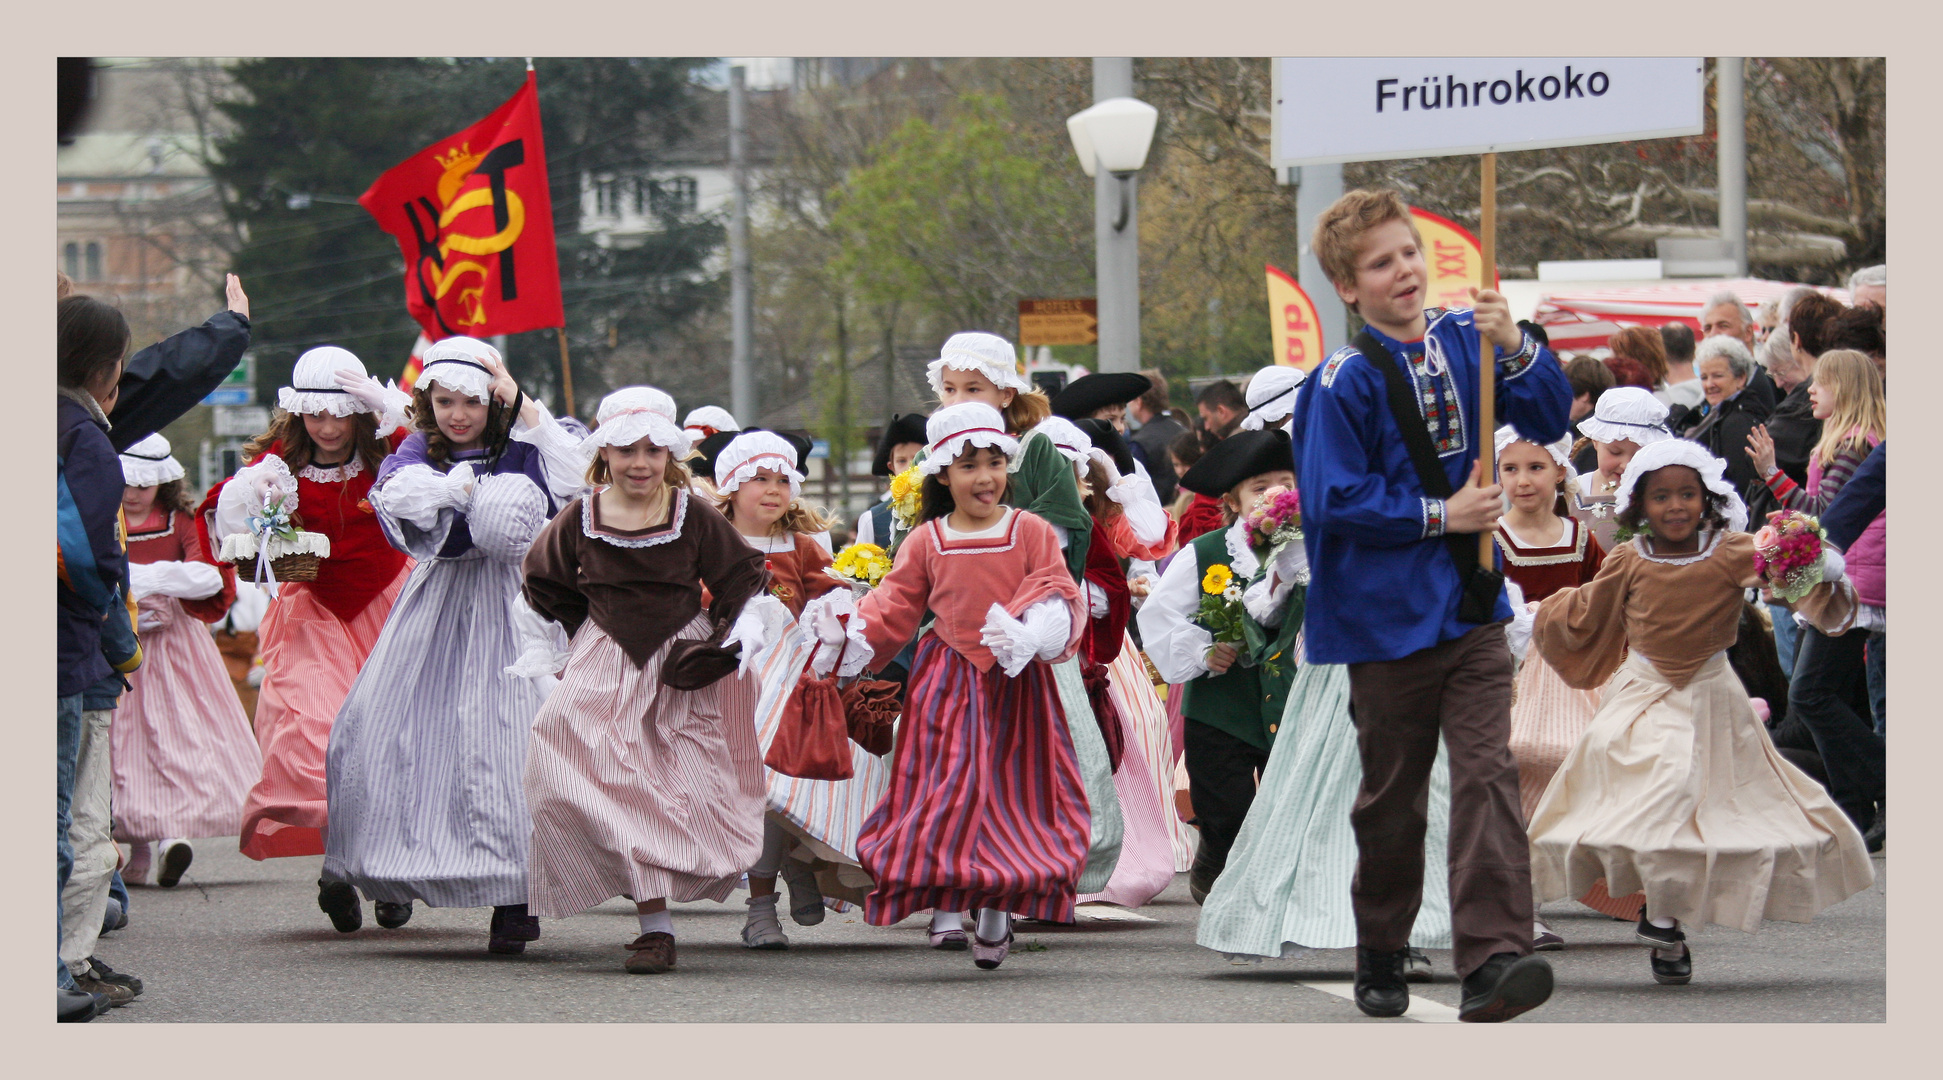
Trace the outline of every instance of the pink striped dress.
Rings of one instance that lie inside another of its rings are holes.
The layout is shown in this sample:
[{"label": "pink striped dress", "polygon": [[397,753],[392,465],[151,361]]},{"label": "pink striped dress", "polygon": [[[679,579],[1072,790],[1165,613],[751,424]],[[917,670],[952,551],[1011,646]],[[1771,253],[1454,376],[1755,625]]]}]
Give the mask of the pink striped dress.
[{"label": "pink striped dress", "polygon": [[[234,571],[224,571],[224,589],[208,599],[185,601],[158,593],[139,600],[144,664],[131,678],[111,729],[113,781],[113,835],[119,841],[140,843],[165,839],[233,836],[240,831],[244,800],[261,770],[261,756],[239,698],[204,620],[220,619],[234,596]],[[154,530],[129,535],[128,552],[131,563],[207,562],[190,513],[167,510]]]},{"label": "pink striped dress", "polygon": [[1090,818],[1085,789],[1050,667],[1035,659],[1016,677],[1007,677],[979,636],[994,603],[1016,616],[1040,600],[1058,596],[1073,610],[1068,655],[1076,648],[1087,610],[1048,524],[1027,512],[1013,510],[996,535],[954,540],[947,538],[938,519],[921,525],[908,536],[884,582],[858,604],[876,655],[891,656],[910,639],[927,607],[938,617],[917,645],[885,798],[864,824],[858,842],[859,859],[876,884],[865,905],[866,922],[888,926],[917,911],[993,908],[1035,918],[1069,922],[1090,839]]},{"label": "pink striped dress", "polygon": [[[765,781],[753,724],[727,717],[723,699],[735,675],[690,693],[661,685],[661,667],[674,640],[706,638],[718,620],[731,620],[766,581],[761,558],[714,509],[677,491],[669,523],[632,532],[600,526],[592,494],[563,509],[537,537],[524,563],[527,602],[541,615],[563,624],[573,643],[561,679],[534,719],[524,774],[524,791],[532,821],[528,874],[528,907],[534,916],[567,918],[621,895],[633,900],[725,900],[760,853]],[[648,617],[679,628],[659,638],[641,629]],[[699,601],[704,582],[713,598],[705,611]]]}]

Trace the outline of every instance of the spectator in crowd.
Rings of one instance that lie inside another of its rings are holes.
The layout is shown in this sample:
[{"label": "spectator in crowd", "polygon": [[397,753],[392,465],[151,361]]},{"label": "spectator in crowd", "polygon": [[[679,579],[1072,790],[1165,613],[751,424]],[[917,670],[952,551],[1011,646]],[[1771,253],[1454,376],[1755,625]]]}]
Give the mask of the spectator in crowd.
[{"label": "spectator in crowd", "polygon": [[[1829,543],[1844,551],[1848,573],[1855,584],[1861,604],[1883,609],[1875,613],[1865,611],[1859,621],[1886,614],[1885,570],[1886,564],[1886,438],[1861,464],[1821,518]],[[1877,734],[1886,736],[1886,620],[1869,634],[1867,678]],[[1867,839],[1880,845],[1883,816],[1879,811],[1876,825]]]},{"label": "spectator in crowd", "polygon": [[1633,386],[1652,392],[1653,382],[1646,368],[1636,359],[1630,356],[1615,353],[1605,358],[1603,362],[1610,372],[1616,386]]},{"label": "spectator in crowd", "polygon": [[1781,313],[1781,300],[1771,297],[1760,304],[1755,315],[1754,338],[1757,345],[1766,340],[1782,320]]},{"label": "spectator in crowd", "polygon": [[[1169,511],[1179,522],[1178,534],[1182,545],[1203,534],[1227,526],[1220,500],[1179,488],[1177,496]],[[1179,435],[1169,447],[1169,456],[1177,475],[1183,475],[1199,461],[1208,447],[1217,441],[1204,432],[1188,430]]]},{"label": "spectator in crowd", "polygon": [[[1781,473],[1797,484],[1807,484],[1809,459],[1822,434],[1822,421],[1816,418],[1810,395],[1812,364],[1802,363],[1792,343],[1793,337],[1785,322],[1762,340],[1758,357],[1784,395],[1764,425],[1773,448],[1773,458]],[[1776,648],[1783,673],[1792,678],[1796,630],[1788,605],[1771,601],[1768,605],[1772,619]],[[1782,506],[1766,484],[1753,484],[1746,491],[1751,527],[1757,527]]]},{"label": "spectator in crowd", "polygon": [[1705,395],[1703,405],[1689,416],[1687,426],[1675,432],[1682,437],[1697,442],[1727,462],[1726,478],[1737,492],[1758,478],[1747,450],[1748,433],[1771,415],[1772,407],[1752,395],[1752,379],[1758,368],[1740,336],[1721,333],[1708,337],[1696,348],[1696,365]]},{"label": "spectator in crowd", "polygon": [[[1870,831],[1885,789],[1884,743],[1871,718],[1866,719],[1847,701],[1849,688],[1866,684],[1866,652],[1870,631],[1887,627],[1885,621],[1863,610],[1847,632],[1831,636],[1809,625],[1801,626],[1788,702],[1790,712],[1812,731],[1828,780],[1829,794],[1862,832]],[[1775,467],[1773,443],[1762,426],[1753,427],[1747,450],[1760,475],[1783,507],[1819,517],[1827,511],[1854,473],[1886,435],[1886,407],[1879,373],[1867,355],[1851,350],[1829,350],[1817,361],[1811,391],[1815,414],[1824,420],[1824,431],[1811,457],[1807,485],[1799,485]],[[1886,519],[1869,527],[1880,539],[1886,536]],[[1856,545],[1869,578],[1865,545]],[[1874,608],[1880,613],[1883,597],[1876,590]],[[1859,595],[1865,582],[1856,582]]]},{"label": "spectator in crowd", "polygon": [[1860,269],[1851,275],[1848,284],[1852,304],[1856,306],[1873,306],[1886,311],[1886,264]]},{"label": "spectator in crowd", "polygon": [[1693,368],[1693,360],[1696,342],[1693,329],[1685,323],[1675,321],[1660,328],[1660,335],[1666,359],[1665,391],[1655,393],[1671,407],[1677,405],[1690,409],[1698,407],[1704,396]]},{"label": "spectator in crowd", "polygon": [[1189,427],[1169,406],[1166,376],[1157,368],[1141,371],[1150,381],[1149,390],[1129,403],[1127,412],[1134,428],[1127,438],[1143,455],[1156,491],[1164,505],[1173,502],[1178,476],[1170,460],[1169,447]]},{"label": "spectator in crowd", "polygon": [[1216,441],[1227,438],[1237,430],[1240,421],[1248,412],[1246,400],[1240,389],[1231,381],[1223,379],[1209,385],[1200,392],[1196,402],[1202,426]]},{"label": "spectator in crowd", "polygon": [[1825,344],[1828,349],[1850,349],[1861,352],[1870,357],[1886,381],[1886,346],[1884,328],[1884,309],[1871,304],[1846,308],[1828,322],[1824,328],[1826,337]]},{"label": "spectator in crowd", "polygon": [[[1703,338],[1726,336],[1739,341],[1751,358],[1755,338],[1754,325],[1742,300],[1732,291],[1723,290],[1711,296],[1702,314],[1701,323]],[[1751,397],[1765,410],[1771,412],[1779,397],[1773,384],[1763,371],[1755,367],[1745,388]],[[1698,370],[1699,352],[1696,348],[1696,374]],[[1786,317],[1784,302],[1782,318]]]},{"label": "spectator in crowd", "polygon": [[1644,326],[1627,326],[1610,336],[1607,345],[1613,354],[1626,356],[1639,364],[1650,381],[1647,387],[1659,398],[1665,387],[1668,367],[1664,346],[1657,331]]}]

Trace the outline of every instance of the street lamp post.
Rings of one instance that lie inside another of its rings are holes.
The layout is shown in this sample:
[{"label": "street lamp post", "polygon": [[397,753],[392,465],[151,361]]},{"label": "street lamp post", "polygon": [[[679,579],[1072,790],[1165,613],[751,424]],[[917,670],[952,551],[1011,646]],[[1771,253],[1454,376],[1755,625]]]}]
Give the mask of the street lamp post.
[{"label": "street lamp post", "polygon": [[1141,366],[1140,353],[1137,203],[1136,173],[1144,166],[1159,116],[1155,108],[1132,97],[1132,63],[1130,58],[1095,58],[1095,104],[1067,119],[1068,131],[1083,170],[1096,181],[1096,275],[1099,328],[1099,368],[1101,372],[1138,371]]}]

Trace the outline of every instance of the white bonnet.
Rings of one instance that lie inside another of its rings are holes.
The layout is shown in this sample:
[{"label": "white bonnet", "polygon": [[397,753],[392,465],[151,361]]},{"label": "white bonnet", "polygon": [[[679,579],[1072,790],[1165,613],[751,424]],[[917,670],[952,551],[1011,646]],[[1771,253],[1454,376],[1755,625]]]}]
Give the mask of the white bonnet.
[{"label": "white bonnet", "polygon": [[719,406],[707,405],[693,408],[681,424],[692,441],[699,442],[712,433],[741,430],[741,426],[729,411]]},{"label": "white bonnet", "polygon": [[927,444],[925,459],[918,465],[921,475],[932,476],[944,469],[969,446],[996,448],[1009,457],[1017,457],[1020,442],[1006,432],[1002,415],[993,406],[979,402],[964,402],[938,410],[926,421]]},{"label": "white bonnet", "polygon": [[307,351],[298,358],[293,371],[292,385],[279,389],[278,408],[293,414],[329,414],[340,417],[373,410],[336,383],[334,372],[347,370],[368,378],[368,373],[362,362],[350,351],[336,346],[320,346]]},{"label": "white bonnet", "polygon": [[1730,530],[1745,531],[1748,521],[1747,507],[1731,483],[1724,478],[1726,463],[1695,442],[1679,439],[1666,439],[1642,448],[1634,455],[1625,469],[1617,489],[1614,513],[1616,517],[1626,511],[1638,482],[1645,475],[1671,465],[1682,465],[1695,469],[1707,490],[1726,497],[1725,514]]},{"label": "white bonnet", "polygon": [[941,348],[939,357],[927,365],[927,379],[934,393],[943,393],[941,370],[945,368],[979,372],[1001,389],[1010,388],[1022,393],[1034,389],[1029,380],[1018,372],[1017,352],[1009,341],[997,335],[980,332],[965,332],[952,335]]},{"label": "white bonnet", "polygon": [[485,401],[493,375],[482,362],[487,359],[499,360],[498,351],[485,342],[470,337],[456,336],[443,339],[427,347],[421,357],[421,370],[415,385],[429,385],[435,383],[465,396]]},{"label": "white bonnet", "polygon": [[1577,495],[1581,489],[1577,473],[1567,457],[1564,448],[1559,444],[1541,444],[1520,434],[1510,424],[1498,428],[1495,437],[1494,458],[1501,456],[1507,446],[1514,442],[1525,442],[1545,450],[1556,464],[1563,470],[1566,492]]},{"label": "white bonnet", "polygon": [[1034,427],[1027,435],[1037,434],[1045,436],[1059,453],[1075,464],[1080,464],[1088,458],[1092,445],[1090,438],[1070,420],[1054,415],[1047,418]]},{"label": "white bonnet", "polygon": [[797,448],[779,435],[768,431],[753,431],[736,436],[716,456],[714,479],[718,493],[726,495],[737,489],[743,481],[752,479],[759,470],[768,469],[781,473],[789,479],[792,500],[799,495],[803,476],[797,469]]},{"label": "white bonnet", "polygon": [[1674,438],[1667,426],[1668,406],[1644,388],[1628,386],[1608,389],[1598,398],[1593,415],[1580,422],[1579,429],[1582,434],[1599,442],[1607,443],[1628,440],[1642,447]]},{"label": "white bonnet", "polygon": [[186,476],[186,469],[171,454],[171,445],[162,434],[154,433],[137,442],[119,455],[125,484],[134,487],[151,487],[182,479]]},{"label": "white bonnet", "polygon": [[628,446],[647,436],[655,445],[666,448],[677,459],[687,456],[691,446],[690,438],[675,424],[674,400],[664,392],[652,387],[636,386],[622,388],[607,395],[601,402],[596,415],[596,429],[581,442],[582,455],[590,461],[601,445]]},{"label": "white bonnet", "polygon": [[1245,396],[1249,411],[1239,425],[1242,430],[1258,430],[1286,419],[1292,412],[1296,402],[1296,391],[1306,379],[1306,372],[1299,368],[1283,365],[1271,365],[1260,370],[1249,380]]}]

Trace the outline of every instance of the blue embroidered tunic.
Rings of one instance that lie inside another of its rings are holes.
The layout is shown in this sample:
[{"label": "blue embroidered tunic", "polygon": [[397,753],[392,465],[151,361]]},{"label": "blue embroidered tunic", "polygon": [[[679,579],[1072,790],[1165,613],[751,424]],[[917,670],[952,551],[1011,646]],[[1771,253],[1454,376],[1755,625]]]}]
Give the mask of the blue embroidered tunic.
[{"label": "blue embroidered tunic", "polygon": [[[1341,664],[1393,660],[1458,637],[1475,627],[1459,621],[1460,581],[1444,539],[1446,504],[1424,492],[1389,408],[1385,377],[1352,345],[1336,351],[1310,378],[1295,408],[1292,431],[1307,553],[1312,573],[1307,599],[1306,657],[1311,664]],[[1454,488],[1466,483],[1480,444],[1489,445],[1493,433],[1476,431],[1479,341],[1470,310],[1429,309],[1425,339],[1401,343],[1370,326],[1369,331],[1406,369],[1435,448]],[[1567,431],[1571,392],[1562,368],[1548,351],[1527,335],[1520,351],[1508,355],[1493,349],[1498,368],[1496,415],[1535,442],[1553,443]],[[1512,613],[1501,591],[1493,617],[1508,620]]]}]

